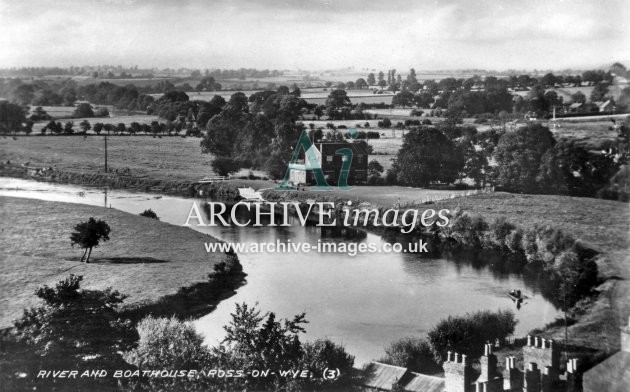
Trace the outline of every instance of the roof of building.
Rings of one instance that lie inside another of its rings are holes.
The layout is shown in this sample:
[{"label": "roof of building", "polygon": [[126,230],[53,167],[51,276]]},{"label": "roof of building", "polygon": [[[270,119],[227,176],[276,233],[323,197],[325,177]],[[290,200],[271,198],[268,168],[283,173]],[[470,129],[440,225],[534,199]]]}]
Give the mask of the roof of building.
[{"label": "roof of building", "polygon": [[411,372],[412,377],[411,380],[404,385],[404,390],[411,392],[440,392],[444,391],[445,383],[445,379],[438,377],[425,375],[423,374]]},{"label": "roof of building", "polygon": [[391,390],[393,383],[397,382],[410,372],[406,368],[375,362],[370,362],[366,368],[364,375],[363,385],[372,388],[384,390]]},{"label": "roof of building", "polygon": [[366,367],[363,385],[371,388],[390,391],[394,383],[398,383],[403,387],[404,391],[411,392],[444,392],[445,381],[443,378],[412,372],[405,368],[376,362],[372,362]]},{"label": "roof of building", "polygon": [[620,392],[630,390],[630,352],[620,351],[584,373],[583,378],[583,388],[585,392],[598,392],[602,391],[613,392]]}]

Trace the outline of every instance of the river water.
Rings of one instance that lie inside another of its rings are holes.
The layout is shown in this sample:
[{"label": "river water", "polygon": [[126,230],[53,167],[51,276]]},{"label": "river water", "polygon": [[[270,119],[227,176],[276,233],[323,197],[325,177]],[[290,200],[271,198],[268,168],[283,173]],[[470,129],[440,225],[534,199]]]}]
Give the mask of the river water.
[{"label": "river water", "polygon": [[[423,336],[440,320],[450,315],[459,315],[478,310],[513,309],[518,320],[515,335],[520,336],[555,319],[561,313],[541,295],[536,284],[517,274],[499,273],[488,268],[444,259],[433,259],[411,253],[368,253],[355,255],[306,253],[239,253],[239,258],[247,275],[247,283],[233,296],[221,302],[216,310],[193,323],[209,344],[215,344],[223,338],[222,326],[228,323],[237,303],[258,304],[263,311],[274,311],[278,317],[288,318],[305,311],[308,322],[305,340],[327,337],[345,346],[347,351],[356,357],[355,366],[383,356],[383,347],[396,339],[407,336]],[[177,225],[184,223],[192,204],[193,199],[111,190],[106,192],[95,188],[45,183],[18,179],[0,178],[0,195],[105,206],[136,214],[149,208],[155,211],[162,221]],[[380,246],[385,240],[378,235],[361,232],[357,235],[323,232],[319,227],[294,225],[290,227],[199,227],[195,229],[229,242],[257,243],[283,241],[317,243],[318,239],[325,241],[349,241],[374,243]],[[512,288],[522,289],[530,297],[519,310],[505,294]]]}]

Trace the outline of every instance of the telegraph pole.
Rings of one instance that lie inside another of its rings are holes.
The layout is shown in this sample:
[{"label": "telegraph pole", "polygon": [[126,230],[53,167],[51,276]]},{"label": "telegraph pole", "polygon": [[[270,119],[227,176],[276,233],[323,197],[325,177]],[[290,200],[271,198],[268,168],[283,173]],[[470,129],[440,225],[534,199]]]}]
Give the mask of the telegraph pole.
[{"label": "telegraph pole", "polygon": [[107,134],[105,134],[104,137],[105,156],[105,166],[104,168],[106,174],[108,171],[108,160],[107,143]]}]

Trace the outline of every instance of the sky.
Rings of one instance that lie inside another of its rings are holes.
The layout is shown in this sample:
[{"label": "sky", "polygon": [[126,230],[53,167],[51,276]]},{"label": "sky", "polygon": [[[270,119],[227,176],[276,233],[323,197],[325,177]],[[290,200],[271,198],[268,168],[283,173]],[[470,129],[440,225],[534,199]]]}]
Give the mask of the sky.
[{"label": "sky", "polygon": [[630,2],[626,0],[573,1],[551,0],[497,0],[493,1],[453,0],[432,1],[414,0],[104,0],[0,0],[0,67],[95,65],[107,64],[151,68],[250,68],[322,70],[348,67],[377,69],[422,70],[477,68],[494,70],[517,69],[558,69],[597,66],[630,59]]}]

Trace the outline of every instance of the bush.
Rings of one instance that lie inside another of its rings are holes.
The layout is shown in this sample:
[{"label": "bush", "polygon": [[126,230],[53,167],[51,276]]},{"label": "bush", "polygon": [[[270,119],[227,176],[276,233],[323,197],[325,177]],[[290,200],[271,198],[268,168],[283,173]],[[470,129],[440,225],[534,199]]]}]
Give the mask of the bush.
[{"label": "bush", "polygon": [[502,342],[513,333],[517,323],[514,313],[508,310],[501,310],[496,312],[486,311],[481,311],[456,317],[450,316],[446,319],[441,320],[428,334],[429,341],[436,362],[440,363],[444,361],[447,351],[453,351],[475,357],[483,355],[483,342],[494,342],[498,340]]},{"label": "bush", "polygon": [[386,184],[386,180],[384,179],[379,175],[370,175],[368,178],[368,182],[367,180],[368,185],[375,185],[379,186],[384,185]]},{"label": "bush", "polygon": [[390,185],[394,185],[397,184],[398,180],[397,179],[397,173],[394,171],[390,169],[386,172],[385,180],[386,184]]},{"label": "bush", "polygon": [[159,218],[156,213],[153,210],[149,209],[148,209],[139,214],[139,215],[145,217],[156,220],[159,220]]},{"label": "bush", "polygon": [[110,288],[103,290],[90,290],[80,289],[81,276],[71,275],[58,283],[53,288],[45,286],[38,289],[35,294],[45,302],[42,306],[25,310],[23,316],[14,322],[15,335],[19,341],[29,346],[30,350],[40,356],[42,366],[66,367],[92,367],[114,365],[123,361],[118,351],[125,351],[131,348],[138,337],[129,320],[121,320],[117,309],[126,297]]},{"label": "bush", "polygon": [[384,363],[407,368],[412,371],[427,374],[435,374],[440,373],[444,370],[435,360],[430,344],[424,339],[413,337],[406,337],[393,342],[385,348],[385,357],[379,360]]},{"label": "bush", "polygon": [[390,128],[392,124],[390,119],[386,117],[382,120],[378,122],[378,126],[382,128]]},{"label": "bush", "polygon": [[174,317],[170,318],[156,318],[149,316],[140,321],[136,327],[140,338],[136,348],[124,354],[125,360],[141,369],[173,368],[177,369],[196,368],[207,366],[211,351],[203,344],[203,339],[196,331],[193,326]]},{"label": "bush", "polygon": [[500,246],[504,246],[507,237],[511,231],[515,229],[515,226],[507,221],[505,217],[502,216],[494,220],[494,222],[490,226],[491,231],[492,229],[493,238],[496,244]]},{"label": "bush", "polygon": [[[323,374],[326,368],[331,369],[338,369],[340,372],[340,378],[334,381],[334,386],[348,385],[352,380],[354,357],[346,352],[343,346],[341,346],[327,339],[319,339],[313,342],[304,343],[301,364],[302,367],[312,372],[312,374]],[[320,384],[330,384],[333,382],[323,380],[317,376],[314,382]]]}]

